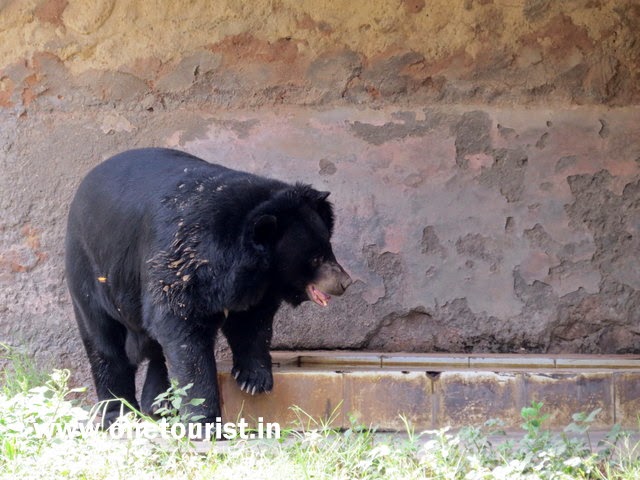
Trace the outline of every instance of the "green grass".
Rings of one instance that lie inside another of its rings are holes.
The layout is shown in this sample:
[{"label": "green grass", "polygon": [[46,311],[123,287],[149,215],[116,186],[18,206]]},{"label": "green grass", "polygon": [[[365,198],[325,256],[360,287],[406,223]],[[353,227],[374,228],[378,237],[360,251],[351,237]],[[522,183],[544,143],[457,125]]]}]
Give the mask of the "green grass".
[{"label": "green grass", "polygon": [[5,365],[0,371],[0,391],[7,396],[11,396],[26,391],[34,387],[42,385],[47,381],[49,375],[37,366],[32,357],[21,351],[0,342],[0,365]]},{"label": "green grass", "polygon": [[[595,446],[589,436],[589,430],[599,411],[576,414],[564,433],[552,433],[544,426],[548,415],[541,402],[522,409],[522,434],[514,440],[502,436],[500,422],[492,420],[481,426],[470,426],[457,432],[445,429],[417,434],[406,419],[406,433],[399,435],[382,434],[353,422],[350,430],[338,431],[330,428],[331,418],[321,421],[310,417],[298,408],[299,427],[284,432],[280,440],[213,442],[207,452],[198,451],[190,441],[169,440],[160,442],[139,437],[115,441],[103,432],[88,432],[47,438],[37,433],[37,428],[43,426],[73,427],[93,419],[98,411],[84,408],[74,399],[78,390],[68,389],[69,371],[59,370],[45,376],[24,358],[13,355],[16,362],[2,370],[0,394],[0,478],[51,478],[110,479],[114,478],[193,479],[285,478],[304,479],[635,479],[640,478],[639,448],[621,429],[613,429],[605,442]],[[167,414],[176,414],[172,407],[181,405],[185,390],[175,387],[163,396]],[[139,418],[124,420],[130,422],[153,422]]]}]

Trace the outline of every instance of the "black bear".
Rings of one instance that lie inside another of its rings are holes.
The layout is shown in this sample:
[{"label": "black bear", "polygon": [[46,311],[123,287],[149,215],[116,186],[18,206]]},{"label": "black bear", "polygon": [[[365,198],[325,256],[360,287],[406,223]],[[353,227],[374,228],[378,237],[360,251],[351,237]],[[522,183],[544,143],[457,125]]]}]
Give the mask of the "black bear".
[{"label": "black bear", "polygon": [[[273,385],[270,352],[273,317],[283,300],[295,306],[307,300],[326,307],[331,295],[341,295],[352,281],[336,260],[330,243],[334,222],[332,206],[326,199],[329,194],[300,183],[294,185],[219,166],[177,150],[151,148],[127,151],[102,162],[83,179],[70,206],[66,239],[66,275],[78,327],[87,352],[99,400],[121,398],[150,414],[155,397],[169,387],[169,378],[175,378],[180,385],[193,384],[186,400],[204,398],[202,405],[188,407],[187,414],[200,416],[200,422],[213,422],[221,415],[213,345],[217,332],[221,327],[233,352],[233,374],[241,389],[252,394],[270,391]],[[146,358],[149,362],[140,402],[136,402],[134,378],[138,364]],[[109,402],[103,421],[108,425],[116,419],[121,409],[119,402]]]}]

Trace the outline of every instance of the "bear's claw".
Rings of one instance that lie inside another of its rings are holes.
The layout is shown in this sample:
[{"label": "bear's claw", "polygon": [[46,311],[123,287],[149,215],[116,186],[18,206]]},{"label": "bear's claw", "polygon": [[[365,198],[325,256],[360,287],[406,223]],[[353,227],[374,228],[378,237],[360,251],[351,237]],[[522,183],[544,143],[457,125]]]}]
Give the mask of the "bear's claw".
[{"label": "bear's claw", "polygon": [[273,379],[271,369],[264,367],[244,368],[234,367],[231,373],[242,391],[248,394],[253,395],[270,391],[273,386]]}]

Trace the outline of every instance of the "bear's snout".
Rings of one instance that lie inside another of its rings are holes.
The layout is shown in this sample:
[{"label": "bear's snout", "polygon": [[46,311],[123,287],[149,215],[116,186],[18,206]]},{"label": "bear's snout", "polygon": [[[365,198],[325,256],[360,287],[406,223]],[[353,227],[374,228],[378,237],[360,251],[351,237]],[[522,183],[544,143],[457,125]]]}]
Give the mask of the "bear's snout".
[{"label": "bear's snout", "polygon": [[339,293],[334,293],[334,295],[342,295],[346,290],[353,282],[352,278],[348,274],[339,264],[335,264],[340,268],[340,273],[338,274],[337,283]]},{"label": "bear's snout", "polygon": [[319,275],[318,280],[316,283],[317,287],[327,294],[337,296],[339,296],[343,294],[352,282],[351,278],[341,265],[335,261],[326,261],[319,269]]}]

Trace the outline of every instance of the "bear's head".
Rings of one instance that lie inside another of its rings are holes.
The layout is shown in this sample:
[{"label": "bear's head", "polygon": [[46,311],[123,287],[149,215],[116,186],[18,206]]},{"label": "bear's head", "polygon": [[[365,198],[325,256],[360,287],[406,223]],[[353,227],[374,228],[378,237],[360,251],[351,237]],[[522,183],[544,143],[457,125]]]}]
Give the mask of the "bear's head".
[{"label": "bear's head", "polygon": [[321,306],[327,306],[332,296],[342,295],[352,280],[335,258],[330,241],[333,231],[334,220],[332,206],[327,200],[330,192],[320,192],[307,185],[299,185],[279,193],[251,217],[250,224],[254,246],[270,251],[271,260],[272,288],[287,302],[295,306],[305,301],[310,300]]}]

